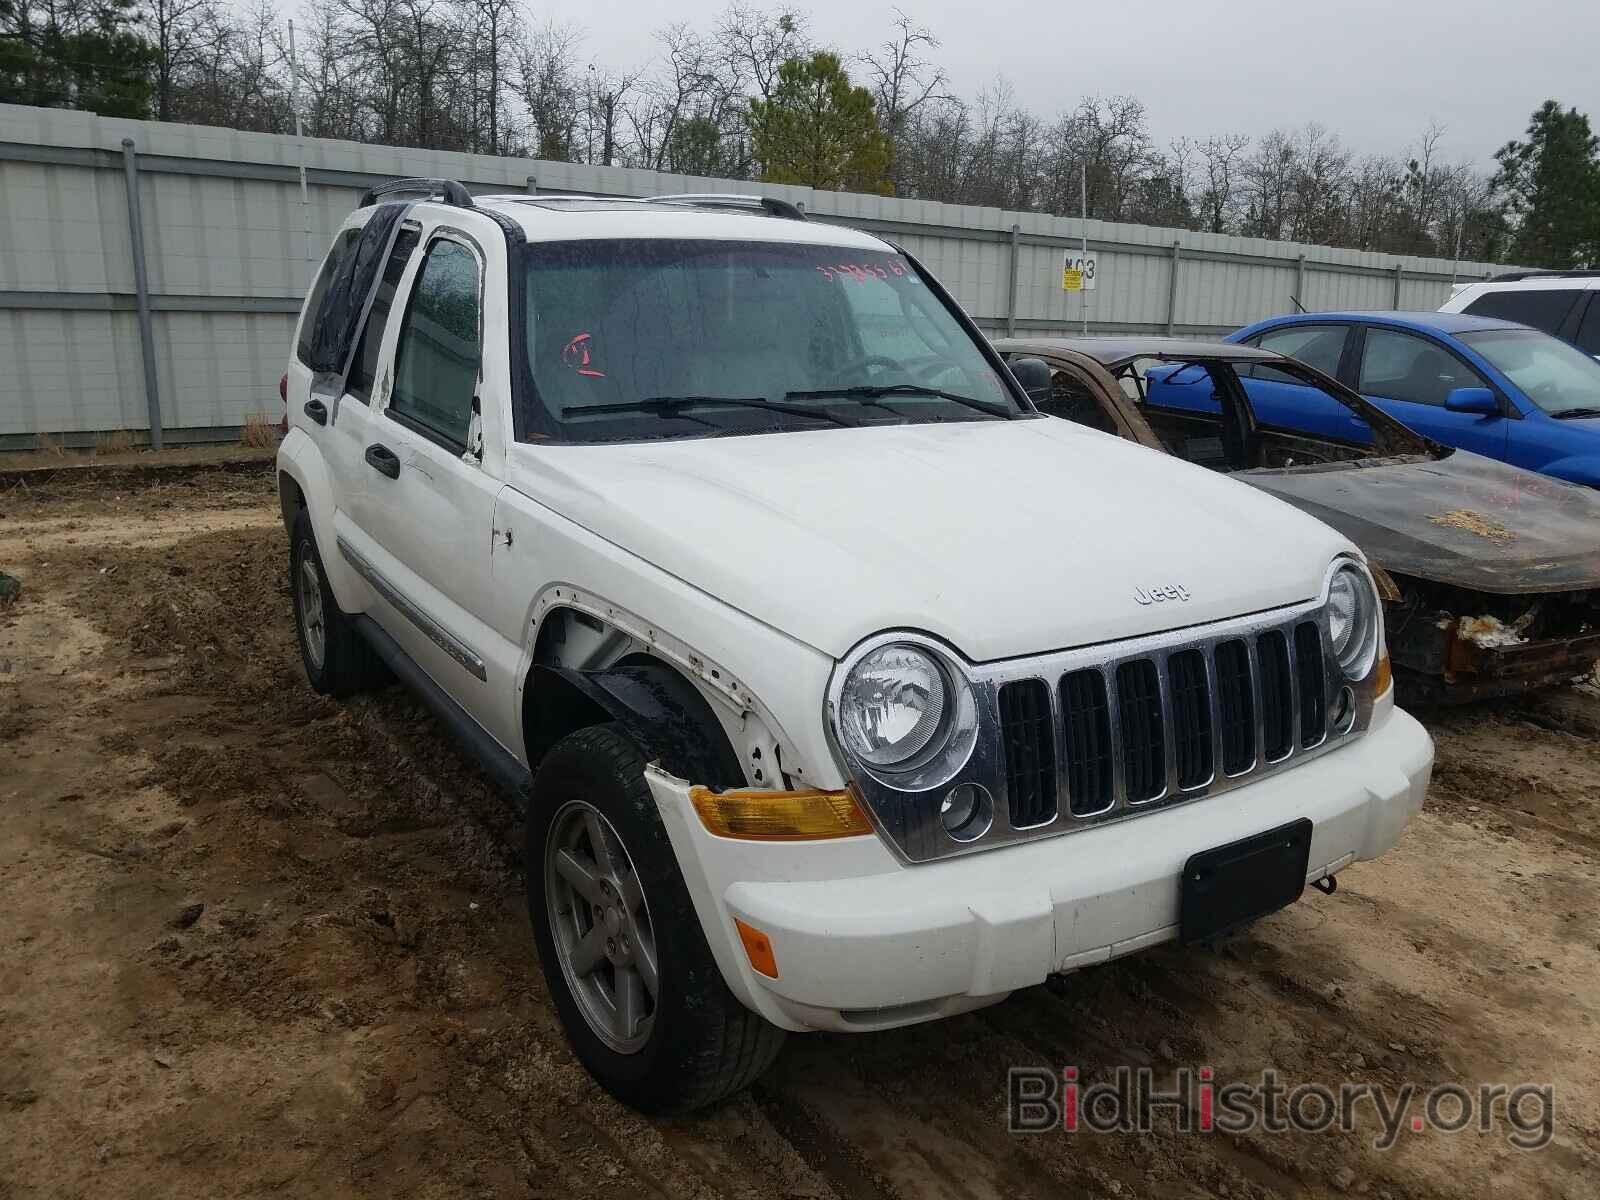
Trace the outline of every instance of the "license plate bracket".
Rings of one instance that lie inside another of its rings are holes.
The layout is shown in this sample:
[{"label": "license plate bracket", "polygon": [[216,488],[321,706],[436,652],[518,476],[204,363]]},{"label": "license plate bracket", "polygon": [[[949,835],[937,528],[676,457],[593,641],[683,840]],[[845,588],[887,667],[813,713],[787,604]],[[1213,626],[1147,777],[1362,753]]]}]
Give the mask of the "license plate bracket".
[{"label": "license plate bracket", "polygon": [[1180,943],[1189,944],[1214,939],[1297,901],[1304,890],[1308,868],[1313,821],[1303,818],[1241,840],[1191,855],[1184,866],[1180,896]]}]

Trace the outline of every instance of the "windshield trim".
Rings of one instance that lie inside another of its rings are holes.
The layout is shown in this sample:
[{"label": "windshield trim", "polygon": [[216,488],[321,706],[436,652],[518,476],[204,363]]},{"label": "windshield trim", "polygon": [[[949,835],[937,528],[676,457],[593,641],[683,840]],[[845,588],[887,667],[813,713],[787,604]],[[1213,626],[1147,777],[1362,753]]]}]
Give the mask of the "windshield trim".
[{"label": "windshield trim", "polygon": [[[538,249],[550,246],[589,243],[688,241],[722,245],[742,243],[753,246],[859,249],[849,244],[798,242],[780,237],[731,239],[708,237],[664,238],[647,235],[611,238],[550,238],[531,243],[508,232],[507,281],[514,441],[534,445],[606,445],[785,432],[811,432],[845,426],[801,424],[796,416],[783,423],[712,430],[683,417],[669,416],[658,419],[683,422],[683,429],[619,430],[616,437],[572,436],[570,425],[556,418],[542,398],[534,374],[527,334],[528,288],[526,278]],[[1014,407],[1003,419],[1035,417],[1040,415],[990,342],[958,302],[915,257],[895,242],[881,238],[881,251],[900,256],[946,314],[954,321],[998,380],[1002,392]],[[910,418],[881,425],[936,424],[994,419],[959,410],[966,415],[932,419]],[[862,422],[860,427],[871,427],[881,422]]]}]

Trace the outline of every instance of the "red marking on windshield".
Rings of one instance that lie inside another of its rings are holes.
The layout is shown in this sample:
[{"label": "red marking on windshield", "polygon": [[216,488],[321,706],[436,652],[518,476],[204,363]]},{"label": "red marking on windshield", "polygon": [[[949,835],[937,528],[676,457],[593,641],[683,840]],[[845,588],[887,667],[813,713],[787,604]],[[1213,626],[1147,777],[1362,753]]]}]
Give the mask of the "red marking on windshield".
[{"label": "red marking on windshield", "polygon": [[888,279],[892,275],[896,277],[903,277],[908,273],[902,261],[897,259],[888,259],[881,263],[841,263],[829,265],[818,265],[815,269],[830,281],[837,279],[859,282]]},{"label": "red marking on windshield", "polygon": [[604,378],[605,372],[591,368],[591,355],[592,333],[583,332],[574,336],[563,349],[562,356],[564,364],[574,369],[578,375],[593,378]]}]

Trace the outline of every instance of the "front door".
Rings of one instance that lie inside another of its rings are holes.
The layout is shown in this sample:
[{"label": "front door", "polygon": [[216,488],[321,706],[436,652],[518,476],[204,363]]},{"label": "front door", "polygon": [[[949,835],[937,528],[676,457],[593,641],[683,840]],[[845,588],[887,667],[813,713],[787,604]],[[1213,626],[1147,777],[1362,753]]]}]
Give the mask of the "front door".
[{"label": "front door", "polygon": [[1443,345],[1411,332],[1377,326],[1366,326],[1360,357],[1357,390],[1368,399],[1414,430],[1441,443],[1497,459],[1506,457],[1508,419],[1499,414],[1486,415],[1451,411],[1444,405],[1451,390],[1466,387],[1495,388],[1465,361]]}]

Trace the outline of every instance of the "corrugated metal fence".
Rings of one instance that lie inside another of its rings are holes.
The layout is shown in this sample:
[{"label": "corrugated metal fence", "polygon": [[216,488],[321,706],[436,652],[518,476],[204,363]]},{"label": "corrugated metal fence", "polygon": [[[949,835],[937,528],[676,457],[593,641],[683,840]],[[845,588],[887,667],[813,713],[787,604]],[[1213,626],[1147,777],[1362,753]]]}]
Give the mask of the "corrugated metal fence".
[{"label": "corrugated metal fence", "polygon": [[[335,229],[367,185],[399,175],[459,178],[474,191],[580,192],[628,196],[688,191],[761,191],[801,203],[814,218],[850,224],[895,238],[939,275],[982,327],[994,333],[1078,330],[1086,311],[1091,332],[1221,333],[1291,307],[1294,295],[1309,309],[1435,308],[1448,296],[1451,278],[1482,278],[1501,268],[1485,264],[1395,256],[1124,224],[1077,220],[995,209],[528,160],[426,151],[98,117],[83,113],[0,105],[0,447],[32,444],[40,433],[80,442],[109,430],[150,431],[153,395],[167,442],[232,438],[250,414],[280,415],[276,388],[303,291]],[[1062,256],[1085,234],[1099,264],[1094,292],[1062,290]]]}]

